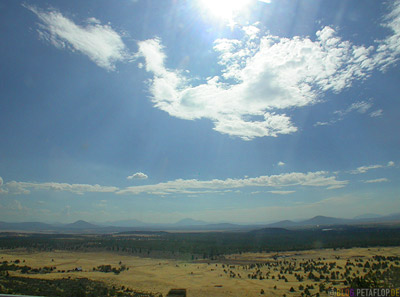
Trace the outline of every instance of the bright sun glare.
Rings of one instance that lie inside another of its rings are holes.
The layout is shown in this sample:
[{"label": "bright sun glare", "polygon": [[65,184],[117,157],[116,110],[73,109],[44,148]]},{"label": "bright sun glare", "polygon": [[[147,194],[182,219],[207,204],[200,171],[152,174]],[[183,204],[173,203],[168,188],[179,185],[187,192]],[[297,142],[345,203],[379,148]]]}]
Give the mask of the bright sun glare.
[{"label": "bright sun glare", "polygon": [[207,10],[208,10],[214,15],[217,17],[230,20],[238,13],[242,10],[245,9],[248,4],[249,4],[250,0],[201,0],[201,2]]}]

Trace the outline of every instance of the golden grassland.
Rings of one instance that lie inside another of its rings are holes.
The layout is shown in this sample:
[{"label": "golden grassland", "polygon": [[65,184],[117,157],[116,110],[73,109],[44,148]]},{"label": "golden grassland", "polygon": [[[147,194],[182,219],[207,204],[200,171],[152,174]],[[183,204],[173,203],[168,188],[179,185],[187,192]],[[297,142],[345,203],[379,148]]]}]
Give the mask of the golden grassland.
[{"label": "golden grassland", "polygon": [[[20,265],[25,265],[35,268],[50,266],[56,267],[54,272],[46,274],[22,274],[18,272],[10,272],[11,275],[48,279],[64,278],[68,277],[73,278],[85,277],[94,280],[103,281],[111,285],[124,286],[136,290],[151,292],[161,292],[164,297],[171,288],[187,288],[189,297],[234,296],[242,297],[263,296],[300,296],[299,285],[313,285],[315,289],[310,289],[311,293],[317,294],[320,282],[308,279],[306,273],[300,270],[296,273],[304,275],[304,281],[299,282],[293,274],[284,273],[287,280],[277,278],[281,269],[285,269],[289,263],[305,263],[310,260],[319,261],[325,263],[336,263],[334,271],[344,272],[345,263],[349,260],[357,264],[360,258],[364,262],[374,263],[373,255],[387,256],[400,256],[400,247],[383,247],[381,248],[358,248],[333,250],[329,249],[323,249],[293,252],[271,253],[246,253],[227,256],[223,259],[215,261],[198,261],[191,262],[175,260],[144,258],[122,254],[106,252],[74,252],[62,251],[40,252],[29,252],[25,250],[0,250],[1,261],[13,261],[17,259],[21,261]],[[118,274],[93,271],[93,267],[97,267],[101,265],[110,265],[117,268],[124,264],[128,269]],[[256,273],[257,269],[262,276],[269,272],[268,279],[252,279],[247,275]],[[330,280],[325,286],[338,288],[345,287],[339,279],[334,286]],[[355,266],[351,272],[358,276],[364,275],[363,269]],[[262,265],[257,268],[249,266],[256,263],[270,263],[272,266]],[[294,293],[288,292],[291,287],[295,289]],[[83,271],[69,271],[78,268]],[[264,290],[265,294],[261,295],[260,291]],[[319,296],[327,296],[326,292]]]}]

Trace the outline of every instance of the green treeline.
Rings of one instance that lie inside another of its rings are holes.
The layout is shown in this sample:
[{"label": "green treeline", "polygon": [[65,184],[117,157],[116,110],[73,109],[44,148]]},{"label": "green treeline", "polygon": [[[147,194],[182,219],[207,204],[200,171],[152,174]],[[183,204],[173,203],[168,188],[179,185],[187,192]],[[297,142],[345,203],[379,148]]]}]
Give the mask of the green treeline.
[{"label": "green treeline", "polygon": [[155,295],[150,293],[136,292],[128,288],[121,288],[111,287],[100,281],[95,281],[85,278],[71,279],[67,278],[52,280],[34,278],[12,277],[7,274],[0,274],[0,293],[7,294],[18,294],[42,296],[79,297],[119,296],[125,297],[153,297],[160,296],[159,294]]},{"label": "green treeline", "polygon": [[211,258],[233,253],[250,252],[304,250],[318,248],[341,248],[387,246],[395,246],[400,245],[400,228],[367,228],[345,227],[347,228],[326,231],[319,229],[296,230],[274,229],[265,229],[249,232],[214,232],[192,233],[172,233],[160,232],[151,236],[139,236],[127,233],[119,235],[63,235],[37,234],[21,236],[15,235],[6,235],[0,236],[0,249],[6,249],[25,248],[42,251],[60,250],[77,251],[107,251],[122,252],[142,256],[159,257],[184,257],[194,259]]}]

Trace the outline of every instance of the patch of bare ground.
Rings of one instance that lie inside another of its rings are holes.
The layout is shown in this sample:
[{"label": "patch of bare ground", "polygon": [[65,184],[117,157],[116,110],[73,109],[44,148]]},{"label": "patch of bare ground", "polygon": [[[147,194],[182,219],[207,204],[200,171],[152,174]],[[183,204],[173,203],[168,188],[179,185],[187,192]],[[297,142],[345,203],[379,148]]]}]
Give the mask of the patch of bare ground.
[{"label": "patch of bare ground", "polygon": [[[385,260],[388,265],[400,266],[396,257],[400,257],[400,247],[386,247],[379,248],[325,249],[296,252],[268,253],[245,253],[226,256],[222,259],[211,261],[191,262],[134,257],[129,255],[106,252],[70,252],[62,251],[40,252],[29,252],[25,250],[0,250],[1,261],[13,262],[18,259],[21,265],[26,265],[33,268],[50,267],[56,267],[51,273],[22,274],[21,271],[10,271],[10,275],[15,275],[35,278],[52,279],[69,277],[73,278],[84,277],[94,280],[103,281],[111,285],[123,286],[141,291],[154,292],[161,292],[165,297],[171,288],[187,288],[188,296],[200,297],[221,296],[251,297],[256,296],[299,296],[306,291],[315,296],[328,296],[326,289],[331,288],[341,288],[345,287],[346,276],[362,276],[375,264],[380,260],[375,256],[395,257],[391,260]],[[109,265],[116,269],[125,268],[118,274],[111,272],[105,273],[98,270],[99,265]]]}]

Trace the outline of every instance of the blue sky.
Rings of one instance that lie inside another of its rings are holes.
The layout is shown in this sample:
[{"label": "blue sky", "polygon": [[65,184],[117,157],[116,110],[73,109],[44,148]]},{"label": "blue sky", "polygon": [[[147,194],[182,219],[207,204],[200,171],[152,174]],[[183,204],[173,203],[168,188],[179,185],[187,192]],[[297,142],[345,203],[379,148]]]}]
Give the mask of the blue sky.
[{"label": "blue sky", "polygon": [[190,1],[127,1],[0,1],[0,30],[3,41],[0,47],[0,218],[5,221],[23,221],[70,222],[80,219],[95,222],[129,219],[169,223],[188,217],[213,222],[257,223],[322,215],[350,218],[365,213],[389,214],[400,212],[400,135],[399,130],[400,90],[398,64],[400,57],[400,1],[223,1],[196,0]]}]

